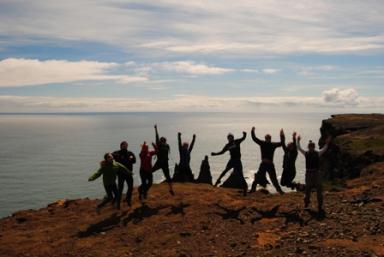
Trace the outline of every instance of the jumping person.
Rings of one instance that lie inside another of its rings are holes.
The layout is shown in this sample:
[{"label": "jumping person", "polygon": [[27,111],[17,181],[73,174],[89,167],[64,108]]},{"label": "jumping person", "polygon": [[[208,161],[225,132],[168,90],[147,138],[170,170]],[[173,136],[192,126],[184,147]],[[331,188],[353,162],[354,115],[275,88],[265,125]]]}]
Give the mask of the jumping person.
[{"label": "jumping person", "polygon": [[315,150],[315,143],[309,141],[308,147],[308,151],[305,151],[302,149],[300,144],[301,138],[299,135],[297,139],[298,145],[298,149],[305,157],[306,162],[305,185],[305,194],[304,201],[305,209],[309,209],[310,198],[312,189],[316,189],[317,195],[317,200],[319,213],[324,213],[323,206],[322,183],[320,174],[319,169],[320,156],[327,150],[329,142],[330,142],[331,138],[328,138],[323,148],[318,151]]},{"label": "jumping person", "polygon": [[221,151],[216,153],[212,151],[211,155],[214,156],[223,154],[227,151],[231,152],[230,153],[230,159],[228,162],[226,167],[217,180],[215,184],[216,187],[221,181],[222,177],[224,177],[227,172],[233,168],[233,173],[235,173],[240,177],[243,189],[243,195],[245,196],[247,192],[247,184],[244,178],[243,172],[243,168],[241,160],[241,155],[240,144],[245,140],[246,136],[246,132],[243,132],[243,137],[235,140],[233,134],[228,134],[227,138],[228,142]]},{"label": "jumping person", "polygon": [[194,176],[191,169],[190,165],[191,153],[195,144],[196,136],[194,133],[192,141],[190,145],[186,142],[182,143],[181,134],[179,131],[178,136],[178,144],[180,159],[178,167],[178,173],[174,173],[173,181],[186,182],[193,182],[194,180]]},{"label": "jumping person", "polygon": [[[295,183],[293,183],[293,181],[296,175],[296,168],[295,164],[298,154],[297,146],[296,141],[296,132],[294,132],[292,136],[292,142],[289,142],[287,146],[285,143],[285,140],[281,140],[283,141],[282,147],[284,151],[283,164],[283,170],[281,179],[280,184],[283,186],[289,187],[292,189],[296,188],[295,187]],[[284,138],[284,133],[283,136]]]},{"label": "jumping person", "polygon": [[115,207],[120,210],[120,195],[117,188],[116,183],[116,174],[123,174],[127,175],[131,173],[125,166],[115,161],[111,153],[106,153],[104,156],[104,160],[100,163],[100,167],[87,181],[93,181],[102,175],[103,175],[103,182],[104,186],[107,196],[103,200],[97,207],[97,211],[98,211],[109,202],[114,201]]},{"label": "jumping person", "polygon": [[147,194],[153,182],[152,167],[152,157],[156,154],[156,150],[149,151],[149,149],[148,145],[144,142],[141,149],[140,156],[141,163],[140,166],[140,175],[142,183],[138,188],[139,196],[139,200],[145,199],[147,198]]},{"label": "jumping person", "polygon": [[126,167],[126,168],[132,172],[127,175],[123,174],[118,174],[118,190],[120,195],[120,199],[122,198],[122,194],[124,187],[124,182],[128,183],[127,184],[126,203],[127,201],[128,206],[131,206],[132,193],[133,189],[133,175],[132,177],[133,166],[136,162],[136,158],[134,154],[132,152],[128,151],[128,144],[126,141],[122,141],[120,145],[120,150],[114,152],[113,155],[115,160]]},{"label": "jumping person", "polygon": [[276,172],[273,160],[275,149],[283,145],[284,137],[285,139],[283,130],[280,131],[281,142],[271,142],[271,137],[269,134],[265,135],[265,141],[258,139],[255,134],[255,126],[252,129],[252,137],[253,141],[259,145],[261,150],[261,155],[262,161],[256,174],[254,180],[252,184],[251,191],[249,192],[255,192],[258,184],[264,187],[269,183],[266,178],[266,171],[268,173],[273,185],[280,194],[284,194],[279,184],[276,176]]},{"label": "jumping person", "polygon": [[169,191],[171,195],[174,195],[174,193],[171,180],[169,167],[168,160],[169,162],[169,157],[170,148],[166,141],[167,141],[165,137],[160,138],[158,132],[157,125],[154,125],[155,132],[156,136],[156,150],[157,160],[152,169],[152,173],[160,169],[162,169],[164,175],[169,186]]}]

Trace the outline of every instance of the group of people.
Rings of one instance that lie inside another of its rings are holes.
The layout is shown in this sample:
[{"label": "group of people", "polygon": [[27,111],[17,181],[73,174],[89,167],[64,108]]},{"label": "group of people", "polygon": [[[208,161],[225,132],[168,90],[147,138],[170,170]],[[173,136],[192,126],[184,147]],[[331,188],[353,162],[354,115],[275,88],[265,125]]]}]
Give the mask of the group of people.
[{"label": "group of people", "polygon": [[[296,175],[296,160],[299,152],[305,156],[306,165],[305,182],[305,193],[304,202],[305,208],[309,207],[311,193],[314,188],[317,193],[318,210],[323,213],[323,205],[322,186],[320,172],[320,157],[327,149],[331,139],[327,139],[326,143],[322,149],[317,151],[314,143],[310,140],[307,151],[302,149],[300,143],[301,139],[295,132],[292,136],[292,141],[286,144],[284,131],[280,130],[280,142],[273,142],[270,134],[265,135],[265,140],[259,139],[255,133],[255,126],[251,131],[252,140],[261,147],[261,162],[258,170],[255,174],[253,183],[249,192],[243,173],[240,144],[245,140],[247,133],[243,131],[243,136],[237,139],[230,133],[227,137],[228,142],[220,152],[211,152],[212,156],[221,155],[229,150],[230,158],[225,168],[217,179],[215,186],[219,185],[227,172],[233,169],[233,174],[240,178],[243,196],[256,191],[258,185],[265,188],[269,183],[266,177],[267,172],[273,185],[280,194],[285,194],[280,185],[294,189],[299,185],[293,182]],[[196,139],[195,134],[190,144],[186,142],[182,143],[181,133],[178,133],[178,144],[180,161],[176,168],[172,179],[170,175],[169,162],[170,147],[165,137],[159,137],[157,126],[154,126],[156,139],[151,150],[145,141],[142,145],[140,155],[140,172],[141,184],[138,188],[139,197],[141,201],[147,198],[148,192],[153,182],[153,173],[161,168],[169,187],[170,194],[174,195],[172,181],[183,182],[191,182],[195,181],[190,165],[191,155]],[[103,175],[103,183],[107,195],[98,206],[98,210],[109,202],[113,202],[116,208],[119,209],[125,182],[128,186],[126,197],[127,204],[131,207],[133,186],[133,165],[137,162],[134,154],[128,150],[128,143],[124,140],[120,145],[120,150],[110,153],[106,153],[100,167],[89,179],[90,182]],[[282,177],[279,185],[273,159],[275,150],[281,146],[284,152]],[[206,156],[202,163],[201,169],[205,168],[209,169],[208,156]],[[205,175],[211,183],[210,175],[200,173],[198,180]],[[156,155],[156,162],[152,167],[152,159]]]}]

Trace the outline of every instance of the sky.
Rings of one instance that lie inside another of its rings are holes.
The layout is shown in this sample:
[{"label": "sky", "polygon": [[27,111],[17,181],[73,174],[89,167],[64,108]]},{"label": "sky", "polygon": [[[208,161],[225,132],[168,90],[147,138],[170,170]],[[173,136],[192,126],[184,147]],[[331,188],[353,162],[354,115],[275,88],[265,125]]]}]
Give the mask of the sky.
[{"label": "sky", "polygon": [[384,2],[380,0],[285,0],[187,1],[165,0],[148,1],[90,0],[42,1],[0,0],[0,112],[63,112],[194,111],[253,112],[264,111],[335,112],[382,112],[384,105],[383,79],[384,75]]}]

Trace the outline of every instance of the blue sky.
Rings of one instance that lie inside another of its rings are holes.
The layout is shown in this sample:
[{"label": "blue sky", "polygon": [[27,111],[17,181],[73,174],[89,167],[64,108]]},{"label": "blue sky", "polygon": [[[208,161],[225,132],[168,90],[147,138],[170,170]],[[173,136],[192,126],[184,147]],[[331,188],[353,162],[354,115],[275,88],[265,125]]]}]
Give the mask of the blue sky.
[{"label": "blue sky", "polygon": [[73,1],[10,1],[0,0],[0,112],[133,111],[295,111],[376,112],[384,108],[383,80],[384,76],[384,4],[380,1],[309,1],[305,0],[287,1],[180,1],[170,0],[148,1]]}]

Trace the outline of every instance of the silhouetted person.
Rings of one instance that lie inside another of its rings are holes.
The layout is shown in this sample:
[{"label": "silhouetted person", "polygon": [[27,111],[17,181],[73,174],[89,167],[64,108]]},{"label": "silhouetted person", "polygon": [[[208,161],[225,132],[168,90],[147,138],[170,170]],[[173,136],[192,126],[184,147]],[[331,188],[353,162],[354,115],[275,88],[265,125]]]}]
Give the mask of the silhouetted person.
[{"label": "silhouetted person", "polygon": [[179,131],[178,136],[178,144],[180,159],[178,166],[177,173],[175,173],[173,177],[173,181],[184,182],[193,182],[194,180],[194,176],[191,169],[190,165],[191,153],[195,144],[196,136],[194,133],[190,146],[187,142],[182,142],[181,138],[181,134]]},{"label": "silhouetted person", "polygon": [[294,132],[292,136],[292,142],[289,142],[287,146],[285,143],[285,138],[284,133],[282,136],[284,137],[282,147],[284,151],[283,164],[283,170],[281,179],[280,184],[283,186],[289,187],[294,190],[295,183],[294,185],[293,181],[296,175],[296,168],[295,164],[298,154],[296,139],[296,132]]},{"label": "silhouetted person", "polygon": [[122,193],[124,188],[124,184],[126,181],[127,185],[126,201],[129,207],[130,206],[131,206],[132,197],[133,185],[133,175],[132,177],[133,166],[136,162],[136,158],[134,154],[132,152],[128,151],[128,144],[126,141],[122,141],[120,145],[120,150],[113,152],[114,159],[118,162],[124,165],[127,169],[131,171],[131,173],[127,174],[118,174],[118,189],[120,196],[120,200],[122,197]]},{"label": "silhouetted person", "polygon": [[243,172],[243,168],[241,160],[241,155],[240,144],[245,140],[246,136],[246,132],[243,132],[243,137],[235,140],[233,134],[228,134],[227,138],[228,142],[221,151],[216,153],[212,152],[211,155],[214,156],[223,154],[228,151],[230,152],[230,159],[228,162],[226,167],[217,180],[215,184],[216,187],[219,183],[220,183],[222,178],[227,172],[233,168],[233,173],[237,175],[241,181],[242,186],[243,190],[243,195],[245,196],[247,192],[247,184],[244,178]]},{"label": "silhouetted person", "polygon": [[156,148],[157,160],[152,169],[152,173],[160,169],[162,169],[164,175],[169,186],[169,191],[171,195],[174,195],[170,174],[169,165],[168,160],[169,162],[169,157],[168,157],[170,150],[170,148],[166,141],[167,141],[165,137],[163,137],[159,138],[158,129],[157,130],[157,125],[154,126],[156,137]]},{"label": "silhouetted person", "polygon": [[206,183],[212,185],[212,179],[209,162],[208,160],[208,156],[205,156],[205,157],[201,164],[200,168],[200,172],[198,177],[196,181],[198,183]]},{"label": "silhouetted person", "polygon": [[141,163],[140,166],[140,170],[141,184],[138,188],[139,196],[140,200],[145,199],[147,198],[147,194],[149,190],[153,183],[152,164],[152,159],[156,152],[155,150],[150,151],[148,145],[144,142],[141,149],[140,156]]},{"label": "silhouetted person", "polygon": [[104,160],[100,163],[100,167],[87,181],[93,181],[102,175],[103,175],[103,183],[107,196],[103,200],[97,207],[98,211],[109,202],[114,201],[116,209],[120,209],[120,195],[117,188],[116,183],[116,178],[117,174],[123,174],[127,175],[132,172],[123,165],[115,161],[111,153],[106,153],[104,156]]},{"label": "silhouetted person", "polygon": [[280,187],[277,179],[276,172],[273,160],[275,149],[282,146],[284,138],[284,133],[282,129],[280,132],[281,142],[271,142],[271,137],[268,133],[265,137],[265,141],[258,139],[255,134],[255,127],[253,127],[251,133],[253,141],[259,145],[261,150],[261,157],[262,161],[256,174],[254,180],[252,184],[251,192],[255,192],[258,184],[264,187],[269,183],[266,178],[266,171],[268,173],[273,185],[280,194],[284,193]]},{"label": "silhouetted person", "polygon": [[323,207],[322,182],[321,175],[320,176],[319,168],[320,156],[327,150],[330,139],[329,138],[323,148],[319,151],[315,151],[315,144],[310,140],[308,146],[308,151],[304,151],[301,147],[300,143],[301,137],[299,136],[297,140],[298,142],[298,149],[305,157],[306,164],[305,183],[305,194],[304,203],[306,210],[309,207],[310,199],[312,189],[316,189],[317,195],[318,208],[319,212],[324,212]]}]

